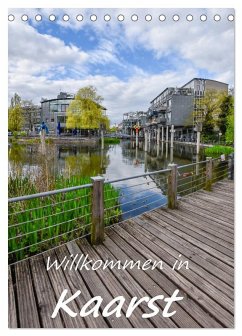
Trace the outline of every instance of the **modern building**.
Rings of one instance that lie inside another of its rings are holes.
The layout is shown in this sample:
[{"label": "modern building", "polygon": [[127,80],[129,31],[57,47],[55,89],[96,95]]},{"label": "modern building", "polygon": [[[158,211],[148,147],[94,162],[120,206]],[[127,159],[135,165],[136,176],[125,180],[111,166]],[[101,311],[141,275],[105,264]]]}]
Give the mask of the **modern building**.
[{"label": "modern building", "polygon": [[[174,139],[181,139],[189,141],[191,140],[195,140],[196,134],[194,131],[197,121],[194,115],[200,115],[192,112],[197,111],[201,111],[202,108],[200,104],[202,96],[204,97],[205,92],[209,90],[228,92],[228,84],[214,80],[199,78],[193,78],[193,79],[181,87],[168,87],[153,99],[151,101],[147,112],[142,112],[141,116],[139,112],[131,113],[125,113],[123,121],[123,132],[132,135],[134,132],[134,125],[138,123],[141,127],[141,137],[143,134],[142,130],[146,129],[150,134],[151,139],[156,137],[157,131],[160,128],[168,128],[174,125],[175,130]],[[169,137],[169,131],[164,132],[164,138]]]},{"label": "modern building", "polygon": [[198,112],[203,110],[202,109],[200,102],[202,97],[203,99],[205,92],[211,90],[219,92],[224,92],[228,93],[228,84],[218,81],[209,79],[199,78],[193,78],[193,79],[189,81],[189,82],[182,86],[182,88],[191,89],[193,92],[194,100],[194,104],[193,111],[195,112],[193,115],[193,125],[194,125],[199,121],[201,114]]},{"label": "modern building", "polygon": [[[61,126],[60,127],[60,133],[66,134],[72,132],[66,128],[67,110],[71,102],[75,97],[76,95],[64,92],[60,92],[57,98],[51,99],[41,99],[42,120],[47,124],[50,134],[57,134],[57,127]],[[85,136],[92,134],[96,134],[96,130],[85,130],[74,130],[79,134]],[[106,113],[106,107],[100,106],[105,113]]]},{"label": "modern building", "polygon": [[123,116],[122,129],[124,134],[132,136],[135,129],[133,128],[137,125],[141,127],[141,129],[145,126],[147,118],[147,112],[139,111],[135,111],[137,112],[132,112],[124,113]]},{"label": "modern building", "polygon": [[42,98],[41,103],[41,111],[42,121],[43,121],[47,124],[50,134],[56,134],[57,130],[58,123],[60,123],[60,128],[61,132],[65,133],[66,131],[66,112],[71,102],[74,98],[74,96],[75,95],[64,92],[60,92],[60,93],[57,97],[57,98],[50,99],[46,99]]},{"label": "modern building", "polygon": [[188,88],[180,88],[168,87],[150,102],[151,106],[149,107],[148,114],[148,121],[147,126],[153,128],[157,126],[169,126],[174,125],[176,129],[176,135],[179,136],[181,135],[184,128],[191,126],[189,119],[192,113],[193,109],[193,102],[194,98],[192,89]]}]

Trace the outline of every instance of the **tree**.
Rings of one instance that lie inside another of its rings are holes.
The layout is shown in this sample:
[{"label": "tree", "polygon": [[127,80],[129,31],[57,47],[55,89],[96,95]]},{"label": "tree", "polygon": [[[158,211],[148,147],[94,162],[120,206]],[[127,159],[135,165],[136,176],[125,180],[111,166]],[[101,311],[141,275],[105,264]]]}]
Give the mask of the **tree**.
[{"label": "tree", "polygon": [[22,100],[21,104],[23,111],[23,115],[25,122],[26,128],[27,126],[29,130],[33,130],[33,128],[35,124],[37,115],[38,115],[38,107],[33,104],[32,100]]},{"label": "tree", "polygon": [[194,119],[198,121],[202,122],[203,128],[202,130],[205,135],[213,135],[215,126],[217,126],[219,118],[219,116],[221,112],[221,104],[226,94],[224,91],[220,91],[212,89],[211,90],[207,90],[204,95],[204,97],[200,98],[197,103],[196,110],[194,113]]},{"label": "tree", "polygon": [[11,99],[10,107],[13,108],[18,105],[21,105],[21,98],[16,92],[13,97]]},{"label": "tree", "polygon": [[234,114],[232,114],[227,117],[227,127],[225,136],[226,140],[226,143],[233,144],[234,142]]},{"label": "tree", "polygon": [[14,106],[16,107],[10,107],[8,111],[8,129],[13,132],[18,131],[20,131],[22,127],[24,122],[23,111],[21,106],[19,105]]},{"label": "tree", "polygon": [[101,104],[104,98],[97,94],[97,91],[95,87],[91,86],[87,86],[80,89],[78,91],[75,98],[79,100],[89,100],[94,102],[98,104]]},{"label": "tree", "polygon": [[70,129],[76,128],[89,129],[99,129],[100,127],[109,128],[109,120],[107,116],[106,117],[103,111],[103,107],[100,104],[103,99],[101,96],[97,95],[97,92],[95,88],[91,86],[89,86],[80,89],[77,93],[74,100],[70,104],[67,110],[67,118],[66,127]]},{"label": "tree", "polygon": [[232,95],[228,95],[223,98],[220,108],[221,108],[221,112],[219,115],[218,126],[222,134],[226,134],[227,127],[228,123],[228,116],[232,115],[234,110],[234,98]]}]

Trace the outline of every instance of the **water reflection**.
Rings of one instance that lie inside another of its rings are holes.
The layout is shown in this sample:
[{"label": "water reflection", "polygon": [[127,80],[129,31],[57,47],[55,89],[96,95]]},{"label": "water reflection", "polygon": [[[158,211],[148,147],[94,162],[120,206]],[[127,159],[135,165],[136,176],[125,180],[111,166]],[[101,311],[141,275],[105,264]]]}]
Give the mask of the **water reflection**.
[{"label": "water reflection", "polygon": [[[126,140],[117,145],[105,145],[104,149],[92,144],[47,144],[44,152],[39,151],[39,144],[27,145],[23,145],[9,144],[9,173],[24,176],[29,173],[33,178],[38,175],[41,170],[45,169],[45,175],[54,178],[59,175],[69,176],[74,175],[85,177],[95,176],[100,174],[111,180],[163,169],[167,168],[168,164],[172,162],[183,165],[199,160],[199,156],[194,156],[194,147],[175,145],[171,151],[167,143],[156,144],[155,142],[148,142],[148,151],[144,152],[144,142],[140,141],[137,147],[135,141]],[[158,174],[117,183],[113,185],[121,189],[121,199],[122,209],[125,214],[124,218],[138,214],[158,206],[165,203],[166,185],[164,177]]]}]

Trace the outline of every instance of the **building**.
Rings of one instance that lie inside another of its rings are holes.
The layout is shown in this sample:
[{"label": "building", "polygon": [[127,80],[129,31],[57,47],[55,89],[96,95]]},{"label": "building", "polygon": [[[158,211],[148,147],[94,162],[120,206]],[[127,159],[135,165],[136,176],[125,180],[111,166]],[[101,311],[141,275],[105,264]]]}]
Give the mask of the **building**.
[{"label": "building", "polygon": [[212,90],[215,91],[219,91],[228,93],[228,84],[214,80],[201,78],[193,78],[193,79],[189,81],[189,82],[182,86],[182,88],[191,89],[193,92],[194,105],[193,110],[195,112],[193,115],[193,120],[192,118],[193,125],[196,125],[201,115],[199,111],[203,110],[202,109],[200,102],[202,97],[203,98],[206,91]]},{"label": "building", "polygon": [[46,99],[42,98],[41,103],[41,111],[42,121],[43,121],[47,124],[50,134],[56,134],[57,130],[58,123],[60,123],[60,129],[61,133],[65,133],[66,131],[66,113],[67,109],[74,98],[74,96],[75,95],[64,92],[60,92],[60,94],[56,97],[58,98],[50,99]]},{"label": "building", "polygon": [[147,112],[139,111],[135,111],[137,112],[132,112],[124,113],[123,115],[122,128],[123,134],[132,136],[134,131],[134,126],[138,125],[142,128],[141,129],[145,126],[147,119]]},{"label": "building", "polygon": [[148,121],[147,126],[152,129],[156,129],[156,127],[169,126],[174,125],[176,129],[176,137],[181,136],[183,131],[184,127],[189,128],[190,124],[189,119],[191,114],[193,110],[194,98],[192,89],[188,88],[180,88],[168,87],[150,102],[151,106],[149,107],[148,114]]},{"label": "building", "polygon": [[[206,91],[211,90],[228,92],[228,84],[214,80],[199,78],[194,78],[181,87],[168,87],[153,99],[151,101],[147,112],[143,112],[140,115],[139,112],[127,113],[124,114],[123,123],[123,132],[132,135],[134,132],[134,125],[139,124],[141,127],[140,135],[143,136],[143,130],[146,129],[149,133],[151,139],[156,137],[158,129],[163,128],[162,134],[165,138],[169,137],[169,133],[168,128],[174,125],[175,133],[174,138],[178,140],[194,141],[196,137],[195,127],[198,121],[195,116],[199,116],[199,113],[192,113],[201,111],[202,109],[200,102]],[[165,127],[167,131],[163,133]]]},{"label": "building", "polygon": [[[57,127],[59,127],[60,133],[66,134],[72,132],[66,128],[67,110],[72,100],[74,100],[75,96],[76,95],[64,92],[60,92],[57,98],[51,99],[41,99],[42,120],[47,124],[50,134],[57,134]],[[96,130],[85,130],[74,130],[79,134],[85,136],[92,135],[96,134]],[[102,110],[106,112],[106,108],[99,105],[102,109]]]}]

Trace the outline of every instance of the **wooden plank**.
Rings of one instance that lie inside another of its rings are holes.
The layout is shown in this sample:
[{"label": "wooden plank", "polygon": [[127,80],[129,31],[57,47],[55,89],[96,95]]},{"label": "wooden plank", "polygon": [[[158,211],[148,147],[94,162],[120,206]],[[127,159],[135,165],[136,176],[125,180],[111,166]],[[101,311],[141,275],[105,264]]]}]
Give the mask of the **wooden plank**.
[{"label": "wooden plank", "polygon": [[[183,221],[180,220],[176,217],[164,209],[162,212],[162,218],[165,220],[167,218],[172,221],[174,226],[176,225],[178,227],[179,225],[179,229],[188,235],[197,239],[204,243],[204,244],[213,248],[227,256],[231,258],[233,258],[234,254],[233,251],[230,250],[205,236],[202,236],[201,233],[197,233],[198,230],[196,230],[192,227],[188,225]],[[160,213],[160,209],[156,210]]]},{"label": "wooden plank", "polygon": [[227,196],[225,195],[221,195],[219,192],[215,191],[208,193],[204,193],[206,192],[201,190],[198,194],[199,196],[204,197],[204,195],[207,199],[211,199],[211,202],[217,203],[222,202],[225,206],[229,207],[234,204],[234,199],[230,192]]},{"label": "wooden plank", "polygon": [[220,237],[217,236],[216,231],[214,231],[209,228],[206,229],[203,222],[199,221],[196,221],[196,218],[192,219],[188,219],[190,218],[180,210],[172,212],[170,212],[168,208],[166,213],[169,213],[181,223],[181,225],[185,225],[184,226],[189,228],[195,232],[196,232],[202,236],[206,237],[212,241],[216,242],[217,243],[222,246],[223,246],[232,251],[234,251],[234,247],[233,243],[229,242],[225,239],[223,235],[220,235]]},{"label": "wooden plank", "polygon": [[49,279],[43,259],[42,255],[38,256],[30,259],[30,264],[33,277],[33,285],[35,289],[36,295],[36,301],[39,313],[43,328],[63,328],[64,326],[62,321],[60,315],[57,315],[56,318],[52,319],[51,316],[57,303],[52,286]]},{"label": "wooden plank", "polygon": [[[109,291],[113,298],[122,295],[125,299],[125,301],[122,309],[125,314],[129,306],[129,302],[130,302],[132,298],[123,286],[119,282],[117,279],[108,268],[104,270],[100,267],[96,272],[101,280],[107,287]],[[149,328],[154,326],[147,319],[143,319],[142,316],[143,313],[138,306],[133,313],[129,318],[129,320],[134,328]],[[93,261],[100,260],[100,258],[96,251],[89,244],[86,239],[79,240],[77,243],[84,255],[88,255]]]},{"label": "wooden plank", "polygon": [[234,227],[234,223],[230,223],[227,221],[222,220],[224,219],[220,219],[215,215],[216,216],[211,216],[211,213],[207,210],[204,208],[200,208],[198,212],[197,208],[192,204],[191,205],[187,199],[183,199],[179,201],[179,209],[183,211],[185,209],[190,212],[199,215],[197,216],[201,216],[205,219],[203,220],[209,221],[214,220],[212,221],[216,224],[219,224],[223,229],[233,233]]},{"label": "wooden plank", "polygon": [[[206,312],[203,316],[204,312],[200,309],[197,310],[197,304],[192,300],[188,302],[187,301],[179,301],[179,303],[174,303],[174,309],[178,312],[169,319],[161,317],[164,320],[161,320],[159,327],[163,327],[163,325],[169,323],[173,320],[178,327],[195,327],[209,325],[209,323],[217,327],[220,325],[215,321],[208,319]],[[155,269],[150,272],[142,272],[134,267],[133,269],[126,268],[127,270],[141,287],[152,297],[163,294],[166,297],[171,296],[174,291],[178,288],[162,274]],[[145,258],[143,257],[124,240],[117,235],[114,231],[108,231],[108,237],[103,244],[115,255],[115,257],[124,264],[126,260],[131,260],[145,262]],[[157,304],[163,310],[165,306],[163,301],[158,301]],[[183,296],[187,297],[186,293],[178,292]],[[199,323],[195,320],[199,317]]]},{"label": "wooden plank", "polygon": [[[207,311],[224,325],[227,327],[233,327],[234,324],[233,319],[233,315],[226,310],[214,300],[195,286],[178,272],[175,272],[168,267],[166,267],[165,272],[166,276],[174,282],[178,287],[182,289],[190,296],[194,299],[198,301],[202,307],[204,307]],[[111,229],[114,231],[121,237],[134,246],[136,250],[140,251],[140,252],[145,258],[153,260],[157,260],[157,256],[151,251],[147,248],[135,238],[128,234],[126,230],[125,230],[120,227]],[[231,309],[229,302],[227,302],[227,308]],[[150,246],[155,247],[149,240]],[[215,293],[210,293],[213,295]]]},{"label": "wooden plank", "polygon": [[[59,299],[64,289],[68,289],[67,298],[73,295],[76,292],[72,292],[66,280],[65,275],[62,269],[60,267],[57,271],[55,268],[51,267],[48,271],[48,275],[52,285],[56,298]],[[78,313],[80,310],[75,300],[72,300],[68,305],[68,306],[72,311],[77,312],[77,314],[75,318],[73,318],[68,314],[65,311],[61,310],[57,313],[62,315],[61,316],[66,328],[85,328],[85,324],[83,318],[82,319]],[[50,250],[48,251],[43,253],[44,261],[45,261],[45,265],[47,265],[47,258],[49,257],[52,262],[57,259],[57,254],[56,256],[55,250]]]},{"label": "wooden plank", "polygon": [[[233,223],[229,223],[216,217],[217,216],[211,216],[211,214],[205,209],[200,208],[199,210],[199,214],[203,216],[206,220],[207,219],[211,220],[212,217],[213,221],[219,224],[224,226],[225,227],[233,229],[234,226]],[[184,201],[183,199],[179,201],[179,209],[183,210],[182,209],[184,208],[188,210],[189,211],[193,212],[198,213],[197,209],[195,207],[185,200]]]},{"label": "wooden plank", "polygon": [[[218,188],[214,187],[212,191],[213,195],[215,195],[220,198],[223,199],[225,198],[226,200],[232,202],[233,204],[234,198],[234,190],[232,191],[225,191],[220,189],[222,188]],[[206,194],[206,191],[205,190],[201,190],[199,191],[203,194]]]},{"label": "wooden plank", "polygon": [[232,276],[233,276],[233,261],[226,260],[231,264],[226,264],[221,253],[221,260],[217,258],[218,251],[206,247],[198,240],[192,237],[188,236],[178,229],[172,225],[174,223],[166,218],[166,222],[162,220],[162,216],[154,211],[143,214],[141,218],[144,216],[150,219],[156,223],[158,228],[159,226],[166,230],[166,234],[170,235],[174,239],[178,241],[182,239],[184,246],[188,246],[192,249],[203,258],[210,261],[214,265]]},{"label": "wooden plank", "polygon": [[[166,272],[161,272],[156,269],[152,270],[152,272],[146,273],[157,285],[153,288],[161,286],[162,290],[166,292],[171,296],[175,289],[179,289],[179,294],[185,298],[185,299],[177,303],[175,308],[178,312],[177,304],[183,308],[200,326],[205,327],[218,327],[222,325],[209,315],[201,306],[197,304],[195,300],[182,289],[181,286],[177,286],[174,282],[169,280],[166,276]],[[140,251],[135,250],[133,242],[132,241],[132,245],[128,242],[122,238],[113,230],[111,229],[107,231],[109,239],[105,240],[104,244],[107,248],[115,253],[121,249],[126,254],[133,260],[139,260],[143,262],[148,259],[143,256]],[[187,328],[192,324],[188,324],[186,319],[181,319]],[[144,277],[139,277],[136,281],[140,281]],[[122,256],[116,255],[117,258],[121,260]],[[147,290],[152,288],[152,286],[146,286]],[[119,247],[117,248],[117,244]],[[173,316],[175,317],[177,314]]]},{"label": "wooden plank", "polygon": [[[69,287],[73,293],[77,291],[77,290],[81,290],[81,294],[76,298],[76,302],[79,308],[80,307],[84,306],[88,301],[92,299],[91,295],[86,287],[84,282],[79,272],[78,272],[74,269],[70,269],[68,266],[64,271],[66,275],[66,280],[68,284]],[[107,328],[109,327],[107,323],[105,321],[102,315],[100,314],[99,316],[95,318],[94,319],[92,315],[89,315],[84,318],[83,319],[86,324],[87,328]],[[69,251],[65,245],[62,245],[56,249],[56,254],[59,261],[59,262],[63,261],[64,258],[69,255]],[[82,284],[81,288],[80,284]]]},{"label": "wooden plank", "polygon": [[228,207],[228,206],[225,205],[223,201],[216,202],[212,202],[211,199],[206,196],[203,197],[201,194],[196,195],[196,198],[186,198],[186,201],[192,202],[195,206],[200,208],[200,207],[207,210],[212,214],[214,214],[219,218],[223,219],[229,222],[233,222],[234,212],[233,214],[233,209],[232,205]]},{"label": "wooden plank", "polygon": [[211,230],[211,232],[216,232],[216,233],[219,237],[223,237],[226,241],[233,243],[234,241],[234,236],[233,229],[231,228],[227,228],[219,224],[214,222],[212,218],[208,219],[204,219],[204,217],[197,213],[193,212],[191,212],[183,208],[184,209],[178,209],[187,217],[185,218],[194,219],[195,224],[197,222],[203,222],[203,227],[207,230]]},{"label": "wooden plank", "polygon": [[205,210],[215,214],[218,218],[224,219],[225,216],[226,220],[226,221],[230,222],[231,218],[233,218],[233,203],[229,206],[223,203],[225,202],[222,201],[214,202],[208,197],[199,193],[194,197],[184,197],[182,200],[191,202],[191,200],[195,207],[200,207]]},{"label": "wooden plank", "polygon": [[[147,274],[138,270],[124,270],[116,268],[111,271],[119,281],[123,287],[127,289],[131,296],[140,298],[142,297],[149,296],[153,297],[160,294],[160,290],[156,283],[151,280]],[[116,245],[112,242],[115,248],[112,247],[109,251],[103,244],[94,247],[100,256],[103,261],[110,260],[115,262],[119,260],[123,263],[130,258]],[[160,314],[157,314],[149,319],[156,328],[166,327],[170,327],[174,328],[177,325],[172,323],[172,318],[168,320],[168,324]],[[150,311],[146,304],[141,304],[140,306],[141,310],[145,313],[150,313]],[[117,258],[111,253],[111,249],[117,256]],[[176,319],[174,319],[174,322],[181,322]],[[198,326],[197,324],[194,324],[194,328]],[[105,240],[108,241],[109,237]],[[142,288],[140,284],[140,283],[142,283]]]},{"label": "wooden plank", "polygon": [[[101,306],[102,312],[105,307],[113,298],[106,287],[100,280],[100,279],[96,273],[96,272],[90,272],[84,268],[81,270],[81,274],[85,282],[85,284],[88,288],[91,293],[92,296],[101,296],[103,300]],[[121,317],[117,318],[113,318],[112,316],[108,317],[105,317],[105,319],[109,325],[110,327],[119,328],[131,328],[132,326],[128,319],[126,319],[122,314]],[[67,243],[68,251],[74,255],[78,254],[82,254],[82,253],[78,245],[74,242],[71,243]]]},{"label": "wooden plank", "polygon": [[15,299],[14,288],[13,280],[12,279],[11,269],[9,266],[8,271],[8,327],[11,328],[16,328],[18,327],[17,318],[17,312]]},{"label": "wooden plank", "polygon": [[[222,293],[219,289],[214,287],[212,283],[204,280],[203,276],[203,269],[199,273],[199,268],[195,267],[191,262],[191,267],[189,271],[182,268],[176,272],[182,275],[192,284],[214,299],[216,302],[232,313],[234,308],[233,300],[229,298],[227,294]],[[140,232],[136,227],[134,228],[128,223],[121,226],[131,235],[138,241],[149,249],[157,256],[166,263],[172,268],[174,262],[177,258],[181,251],[174,251],[174,249],[172,253],[169,249],[166,249],[164,243],[159,246],[152,241],[155,237],[151,234],[146,234],[145,236],[144,230]],[[198,272],[194,273],[194,268]]]},{"label": "wooden plank", "polygon": [[214,183],[212,190],[213,192],[217,192],[217,191],[222,193],[228,195],[234,196],[234,186],[235,185],[231,186],[226,185],[226,187],[219,185],[216,183],[215,185]]},{"label": "wooden plank", "polygon": [[19,314],[19,318],[20,328],[40,328],[41,326],[35,298],[34,290],[30,271],[29,262],[27,261],[21,261],[15,265],[16,288],[17,292],[18,310]]},{"label": "wooden plank", "polygon": [[[138,216],[128,222],[128,226],[140,232],[141,235],[144,235],[154,243],[159,246],[175,258],[182,252],[182,256],[186,257],[186,259],[191,261],[190,265],[190,269],[196,273],[225,294],[232,299],[234,298],[233,283],[233,278],[230,284],[230,276],[219,269],[220,277],[214,271],[214,267],[210,264],[192,252],[182,245],[171,239],[162,233],[153,225],[151,221],[147,221],[143,222]],[[229,281],[230,285],[227,284]]]},{"label": "wooden plank", "polygon": [[169,224],[170,225],[169,229],[174,228],[178,230],[177,234],[181,236],[186,240],[187,240],[198,247],[212,255],[216,258],[233,267],[234,263],[234,262],[232,257],[225,254],[217,249],[214,248],[212,243],[205,239],[202,239],[198,234],[194,234],[188,229],[181,228],[181,227],[178,223],[168,216],[165,216],[165,211],[163,211],[158,209],[148,215],[154,219],[155,220],[156,218],[157,223],[164,226],[165,225]]}]

